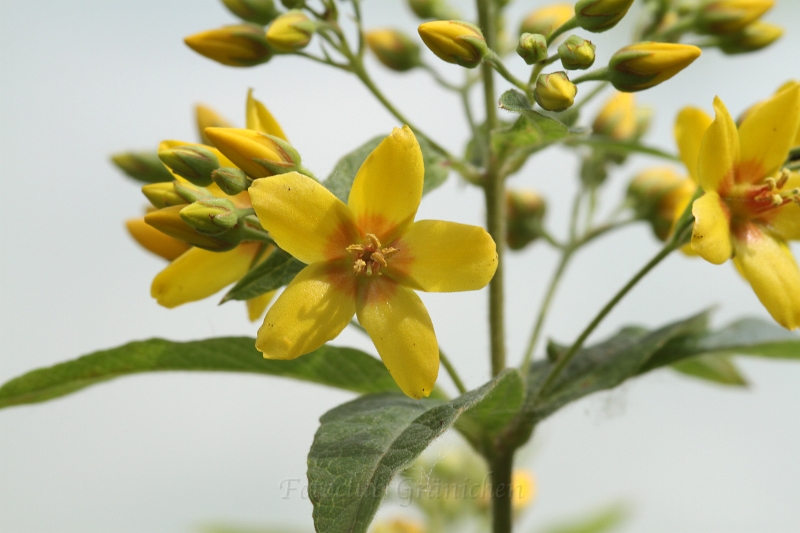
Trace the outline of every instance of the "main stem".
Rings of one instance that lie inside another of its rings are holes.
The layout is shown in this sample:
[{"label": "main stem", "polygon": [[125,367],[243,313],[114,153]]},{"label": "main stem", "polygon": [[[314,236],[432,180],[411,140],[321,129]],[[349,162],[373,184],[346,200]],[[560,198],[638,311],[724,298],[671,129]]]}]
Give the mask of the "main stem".
[{"label": "main stem", "polygon": [[490,468],[492,512],[492,533],[510,533],[512,529],[512,501],[515,489],[512,485],[513,453],[509,452],[503,452],[495,456],[490,462]]}]

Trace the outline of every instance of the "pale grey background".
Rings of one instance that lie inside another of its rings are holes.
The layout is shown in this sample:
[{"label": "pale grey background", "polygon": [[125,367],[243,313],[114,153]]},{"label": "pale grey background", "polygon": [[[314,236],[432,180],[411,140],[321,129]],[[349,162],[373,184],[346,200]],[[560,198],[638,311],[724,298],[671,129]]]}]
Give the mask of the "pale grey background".
[{"label": "pale grey background", "polygon": [[[246,89],[251,86],[279,120],[308,167],[325,176],[341,154],[399,124],[351,77],[301,60],[279,58],[258,69],[227,69],[194,54],[180,42],[186,35],[234,21],[218,1],[43,1],[1,0],[0,5],[0,159],[3,175],[0,381],[98,349],[153,336],[182,340],[221,335],[255,335],[240,303],[216,307],[216,298],[168,311],[149,298],[149,283],[164,263],[138,249],[124,231],[123,219],[137,215],[145,203],[135,184],[119,175],[107,160],[110,152],[151,148],[162,138],[194,139],[192,104],[203,101],[242,124]],[[282,499],[281,480],[305,477],[305,456],[321,413],[353,396],[303,383],[254,376],[175,373],[124,378],[54,402],[0,411],[0,530],[7,532],[180,532],[211,522],[276,523],[311,529],[310,502],[299,498]],[[538,477],[541,496],[520,531],[526,531],[613,501],[627,501],[634,513],[624,532],[788,532],[800,530],[800,364],[747,360],[740,363],[753,383],[749,390],[727,390],[661,371],[578,403],[542,425],[524,461]],[[710,51],[673,81],[641,95],[640,100],[660,109],[649,142],[672,151],[672,116],[688,103],[710,109],[714,94],[720,94],[735,115],[798,73],[796,57],[800,42],[796,31],[768,51],[733,60]],[[744,314],[767,316],[752,293],[732,268],[675,255],[660,266],[601,326],[597,337],[630,322],[653,326],[718,304],[717,324]],[[565,342],[573,337],[607,299],[658,247],[644,226],[623,231],[586,249],[570,271],[548,323],[547,334]],[[472,387],[487,380],[485,290],[471,294],[423,295],[443,345]],[[370,61],[378,82],[401,109],[452,150],[460,150],[467,135],[455,101],[434,88],[423,73],[396,76]],[[556,254],[541,244],[508,258],[509,360],[517,363]],[[555,149],[533,159],[510,185],[537,187],[551,198],[550,222],[562,235],[567,201],[574,187],[575,158]],[[423,201],[419,216],[480,224],[484,213],[479,193],[453,179]],[[412,33],[416,24],[403,2],[365,1],[366,26],[401,25]],[[783,0],[767,19],[781,23],[800,20],[797,1]],[[601,63],[626,39],[624,30],[596,38]],[[612,179],[616,193],[636,170],[653,162],[638,156]],[[374,350],[360,335],[346,331],[335,342]],[[543,2],[519,1],[512,5],[513,27],[524,12]],[[460,77],[459,67],[441,65],[447,76]],[[509,60],[521,74],[522,61]]]}]

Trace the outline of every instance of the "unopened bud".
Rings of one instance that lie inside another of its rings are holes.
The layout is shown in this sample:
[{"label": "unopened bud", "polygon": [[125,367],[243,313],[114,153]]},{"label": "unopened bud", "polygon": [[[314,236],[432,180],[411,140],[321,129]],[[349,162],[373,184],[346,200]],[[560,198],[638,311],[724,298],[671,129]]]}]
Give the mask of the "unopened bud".
[{"label": "unopened bud", "polygon": [[408,0],[409,7],[420,19],[430,19],[445,20],[459,18],[459,14],[454,9],[447,5],[444,0]]},{"label": "unopened bud", "polygon": [[222,191],[231,196],[234,196],[247,189],[252,181],[246,175],[243,171],[237,168],[232,168],[225,167],[215,170],[212,174],[212,178]]},{"label": "unopened bud", "polygon": [[185,38],[184,42],[197,53],[225,65],[236,67],[248,67],[267,62],[271,58],[273,53],[265,37],[263,29],[257,26],[246,24],[239,24],[202,32]]},{"label": "unopened bud", "polygon": [[180,217],[189,225],[196,229],[200,233],[211,235],[216,235],[224,232],[234,227],[238,221],[238,217],[235,211],[235,206],[230,200],[223,198],[210,197],[198,201],[183,207],[179,213]]},{"label": "unopened bud", "polygon": [[407,71],[420,65],[420,50],[418,45],[404,33],[394,29],[388,28],[373,30],[365,33],[366,41],[370,49],[381,63],[388,68],[401,72]]},{"label": "unopened bud", "polygon": [[692,180],[682,177],[669,167],[658,167],[645,170],[638,174],[630,183],[627,194],[628,201],[634,209],[638,218],[645,220],[650,224],[655,235],[661,240],[666,240],[670,233],[674,222],[677,207],[681,204],[685,207],[695,190],[696,186]]},{"label": "unopened bud", "polygon": [[623,48],[614,54],[609,63],[609,73],[608,78],[617,90],[628,92],[635,92],[655,86],[669,79],[685,68],[701,55],[701,51],[698,47],[690,45],[658,42],[640,42]]},{"label": "unopened bud", "polygon": [[161,209],[161,208],[189,203],[187,200],[177,193],[173,182],[165,182],[146,185],[142,187],[142,192],[154,207]]},{"label": "unopened bud", "polygon": [[635,100],[634,94],[618,92],[606,101],[592,124],[592,129],[594,133],[607,136],[613,139],[623,141],[632,139],[635,136],[637,127],[637,118]]},{"label": "unopened bud", "polygon": [[575,16],[578,26],[588,31],[599,33],[606,31],[612,28],[625,16],[634,0],[580,0],[574,5]]},{"label": "unopened bud", "polygon": [[308,45],[318,25],[301,11],[294,10],[283,14],[276,18],[270,25],[266,34],[266,40],[275,50],[286,53],[290,53],[300,50]]},{"label": "unopened bud", "polygon": [[217,113],[212,109],[204,105],[198,104],[195,109],[196,122],[198,131],[202,142],[205,144],[211,144],[210,140],[205,137],[204,130],[208,127],[232,127],[233,125],[228,121]]},{"label": "unopened bud", "polygon": [[539,34],[523,33],[519,39],[519,43],[516,50],[517,54],[529,65],[545,60],[548,56],[548,47],[545,35]]},{"label": "unopened bud", "polygon": [[507,228],[506,240],[510,249],[518,251],[541,236],[543,218],[546,212],[546,202],[537,192],[530,190],[509,190],[506,194],[506,206]]},{"label": "unopened bud", "polygon": [[288,9],[302,9],[305,5],[305,0],[281,0],[281,4]]},{"label": "unopened bud", "polygon": [[152,183],[165,182],[172,181],[174,178],[158,157],[157,152],[124,152],[112,156],[112,162],[128,176],[141,182]]},{"label": "unopened bud", "polygon": [[748,25],[741,31],[732,35],[728,35],[721,38],[719,48],[725,53],[730,55],[756,51],[766,47],[773,43],[783,35],[784,30],[779,26],[760,21],[756,21]]},{"label": "unopened bud", "polygon": [[577,86],[571,82],[565,72],[555,72],[553,73],[540,75],[537,79],[534,90],[534,99],[545,110],[558,112],[566,110],[573,105],[575,97],[577,93]]},{"label": "unopened bud", "polygon": [[636,132],[634,138],[639,139],[645,135],[651,126],[654,113],[653,107],[648,106],[637,106],[636,111]]},{"label": "unopened bud", "polygon": [[574,15],[574,9],[572,4],[554,4],[534,10],[528,14],[521,24],[519,32],[521,34],[525,33],[540,34],[547,37],[555,30],[571,19]]},{"label": "unopened bud", "polygon": [[170,261],[174,260],[188,250],[191,247],[186,243],[173,238],[159,231],[145,222],[143,217],[142,218],[130,219],[126,221],[126,228],[133,239],[144,248],[152,253]]},{"label": "unopened bud", "polygon": [[251,130],[234,128],[209,128],[205,132],[218,149],[249,176],[254,179],[299,170],[301,161],[299,153],[285,141],[277,137]]},{"label": "unopened bud", "polygon": [[428,48],[439,58],[449,63],[457,64],[466,68],[474,68],[480,65],[483,57],[489,53],[484,37],[479,28],[467,22],[453,20],[445,21],[441,20],[424,23],[418,27],[418,33]]},{"label": "unopened bud", "polygon": [[583,70],[587,69],[593,65],[595,60],[595,45],[590,41],[583,39],[576,35],[570,35],[558,48],[558,55],[564,68],[568,70]]},{"label": "unopened bud", "polygon": [[228,231],[218,235],[207,235],[199,232],[184,221],[180,214],[185,206],[173,206],[157,210],[145,215],[145,222],[165,234],[194,246],[212,251],[223,251],[232,249],[241,242],[241,233],[236,231]]},{"label": "unopened bud", "polygon": [[209,186],[212,182],[211,173],[221,166],[217,157],[210,150],[198,145],[187,145],[158,151],[158,155],[162,162],[171,169],[174,173],[199,186]]},{"label": "unopened bud", "polygon": [[208,189],[194,185],[190,183],[181,181],[176,181],[173,183],[175,192],[185,200],[185,203],[190,203],[212,196],[212,194]]},{"label": "unopened bud", "polygon": [[754,22],[775,5],[773,0],[704,0],[698,10],[696,16],[696,28],[699,33],[718,35],[724,35],[737,32]]},{"label": "unopened bud", "polygon": [[263,103],[256,99],[252,95],[252,88],[248,92],[246,106],[246,127],[249,129],[275,136],[285,140],[287,139],[280,125]]},{"label": "unopened bud", "polygon": [[223,4],[235,15],[243,20],[257,24],[263,25],[267,24],[280,14],[275,7],[273,0],[222,0]]}]

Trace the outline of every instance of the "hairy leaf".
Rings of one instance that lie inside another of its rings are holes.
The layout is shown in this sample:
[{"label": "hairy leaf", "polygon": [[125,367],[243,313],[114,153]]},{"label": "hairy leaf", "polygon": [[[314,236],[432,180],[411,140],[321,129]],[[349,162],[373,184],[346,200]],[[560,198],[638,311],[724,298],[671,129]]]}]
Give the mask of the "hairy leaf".
[{"label": "hairy leaf", "polygon": [[282,250],[276,248],[264,261],[252,269],[233,286],[223,298],[221,303],[231,300],[247,300],[268,292],[275,290],[290,283],[294,278],[306,265]]},{"label": "hairy leaf", "polygon": [[279,376],[317,383],[360,393],[372,393],[399,390],[383,364],[373,357],[356,349],[326,346],[294,360],[282,361],[267,360],[254,348],[255,340],[247,337],[227,337],[188,342],[175,342],[159,339],[132,342],[117,348],[100,351],[63,363],[29,372],[0,386],[0,408],[49,400],[107,380],[131,374],[160,371],[210,371],[243,372]]},{"label": "hairy leaf", "polygon": [[740,371],[732,361],[730,356],[710,354],[690,358],[673,364],[672,368],[680,373],[700,379],[724,385],[733,386],[747,386],[748,384]]}]

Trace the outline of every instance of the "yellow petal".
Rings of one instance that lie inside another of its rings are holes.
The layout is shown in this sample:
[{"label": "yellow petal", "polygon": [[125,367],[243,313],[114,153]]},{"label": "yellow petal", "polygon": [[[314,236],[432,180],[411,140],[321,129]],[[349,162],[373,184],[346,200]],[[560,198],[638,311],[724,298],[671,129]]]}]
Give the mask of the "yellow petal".
[{"label": "yellow petal", "polygon": [[165,259],[172,261],[188,250],[191,246],[186,243],[165,234],[146,223],[142,217],[135,219],[130,219],[126,221],[126,226],[131,236],[143,247],[149,251]]},{"label": "yellow petal", "polygon": [[265,358],[285,360],[292,359],[315,350],[338,335],[347,325],[355,313],[355,278],[348,269],[328,263],[316,263],[303,268],[269,309],[257,336],[256,348],[263,353]]},{"label": "yellow petal", "polygon": [[280,247],[301,261],[309,264],[321,261],[331,261],[348,256],[347,247],[360,241],[351,212],[346,205],[316,181],[296,172],[291,172],[271,177],[255,180],[249,190],[254,209],[262,225]]},{"label": "yellow petal", "polygon": [[739,160],[739,144],[738,133],[734,122],[723,102],[716,96],[714,103],[716,118],[706,131],[701,143],[698,159],[698,175],[699,183],[705,192],[718,191],[732,185],[735,170]]},{"label": "yellow petal", "polygon": [[246,109],[246,125],[247,129],[251,129],[281,138],[288,141],[280,125],[274,117],[260,101],[252,97],[253,89],[248,90]]},{"label": "yellow petal", "polygon": [[739,272],[748,280],[757,296],[776,322],[789,329],[800,328],[800,271],[796,262],[786,244],[773,238],[752,223],[736,234],[736,254],[733,260]]},{"label": "yellow petal", "polygon": [[151,295],[161,305],[168,308],[173,308],[182,304],[202,299],[212,295],[228,285],[240,279],[249,269],[260,245],[256,243],[246,243],[226,252],[213,252],[196,248],[192,248],[171,263],[154,278],[151,288]]},{"label": "yellow petal", "polygon": [[382,360],[397,384],[406,395],[416,399],[428,396],[432,390],[438,376],[439,360],[438,345],[429,315],[420,298],[411,290],[385,278],[377,278],[363,284],[360,288],[357,312],[358,320],[370,335]]},{"label": "yellow petal", "polygon": [[388,275],[397,277],[400,282],[416,289],[433,292],[446,292],[476,290],[482,288],[488,284],[495,272],[498,261],[495,243],[489,234],[481,227],[442,221],[425,220],[413,223],[402,237],[391,245],[400,251],[389,260]]},{"label": "yellow petal", "polygon": [[779,171],[786,159],[789,149],[793,146],[795,137],[800,127],[800,84],[795,83],[793,87],[781,91],[748,113],[739,130],[741,145],[741,168],[737,176],[737,182],[757,183]]},{"label": "yellow petal", "polygon": [[[776,234],[785,241],[796,240],[800,240],[800,205],[796,202],[790,202],[766,214],[763,219],[758,222],[768,227],[769,231]],[[784,191],[797,189],[800,190],[800,173],[793,173],[788,180],[783,189]]]},{"label": "yellow petal", "polygon": [[716,192],[707,192],[693,203],[692,212],[695,218],[693,227],[691,244],[693,249],[702,257],[713,264],[722,264],[730,258],[733,252],[731,240],[729,214],[726,206]]},{"label": "yellow petal", "polygon": [[246,301],[248,312],[248,317],[251,322],[254,322],[262,316],[268,305],[274,296],[276,291],[270,291],[254,298],[252,298]]},{"label": "yellow petal", "polygon": [[713,121],[711,117],[701,109],[693,107],[686,107],[679,112],[674,128],[674,133],[678,147],[680,157],[689,172],[690,176],[696,183],[698,182],[697,169],[698,157],[702,138],[705,132]]},{"label": "yellow petal", "polygon": [[348,204],[353,213],[362,236],[372,232],[383,242],[390,242],[412,223],[421,199],[423,186],[424,170],[422,154],[418,142],[410,129],[405,125],[402,129],[395,128],[366,159],[356,175],[348,200]]}]

